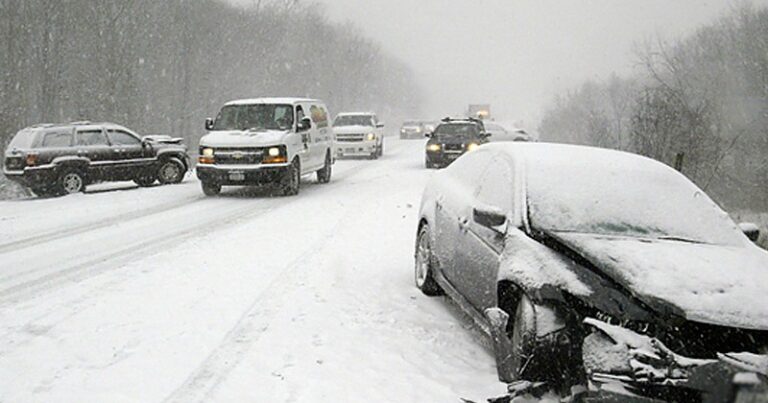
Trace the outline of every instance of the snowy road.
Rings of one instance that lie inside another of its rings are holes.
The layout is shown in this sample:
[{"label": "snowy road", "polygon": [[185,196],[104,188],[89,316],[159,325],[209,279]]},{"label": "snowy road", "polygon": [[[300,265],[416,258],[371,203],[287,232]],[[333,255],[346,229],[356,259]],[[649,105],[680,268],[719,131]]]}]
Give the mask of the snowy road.
[{"label": "snowy road", "polygon": [[389,140],[385,157],[378,161],[338,161],[330,185],[321,185],[306,177],[299,197],[273,198],[254,190],[226,189],[220,198],[203,198],[195,178],[176,186],[104,191],[55,199],[0,202],[0,402],[33,401],[238,401],[303,402],[332,401],[450,402],[465,398],[481,400],[504,392],[504,386],[496,381],[493,357],[478,341],[477,334],[446,300],[425,298],[412,284],[412,255],[417,209],[424,183],[431,173],[423,168],[422,142]]}]

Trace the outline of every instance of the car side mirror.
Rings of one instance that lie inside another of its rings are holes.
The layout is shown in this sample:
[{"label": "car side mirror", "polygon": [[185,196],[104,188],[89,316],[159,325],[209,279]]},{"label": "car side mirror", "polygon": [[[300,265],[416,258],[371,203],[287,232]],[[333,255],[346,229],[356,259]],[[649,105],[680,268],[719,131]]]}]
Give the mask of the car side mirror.
[{"label": "car side mirror", "polygon": [[142,138],[141,143],[142,147],[146,149],[151,149],[152,147],[152,141],[148,138]]},{"label": "car side mirror", "polygon": [[384,128],[384,123],[382,122],[378,122],[376,126],[378,128]]},{"label": "car side mirror", "polygon": [[759,238],[760,234],[759,227],[753,223],[745,222],[739,224],[739,227],[744,234],[746,235],[749,240],[753,242],[757,242]]},{"label": "car side mirror", "polygon": [[297,132],[301,132],[309,130],[311,127],[311,119],[308,117],[304,117],[298,122],[297,127]]},{"label": "car side mirror", "polygon": [[214,124],[214,119],[212,118],[206,118],[205,121],[205,129],[209,131],[213,130]]},{"label": "car side mirror", "polygon": [[507,221],[507,215],[501,210],[495,207],[489,206],[479,206],[473,208],[473,220],[478,224],[498,232],[502,232],[501,228]]},{"label": "car side mirror", "polygon": [[486,138],[490,137],[493,135],[489,132],[483,132],[482,134],[481,132],[481,137]]},{"label": "car side mirror", "polygon": [[432,132],[425,132],[425,137],[427,138],[431,138],[433,134]]}]

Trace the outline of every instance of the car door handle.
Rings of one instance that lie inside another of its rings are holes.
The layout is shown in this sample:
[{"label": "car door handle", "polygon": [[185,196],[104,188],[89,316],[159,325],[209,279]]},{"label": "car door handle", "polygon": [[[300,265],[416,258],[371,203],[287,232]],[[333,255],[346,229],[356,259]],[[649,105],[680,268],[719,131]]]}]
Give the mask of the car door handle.
[{"label": "car door handle", "polygon": [[460,217],[458,218],[459,226],[462,230],[467,230],[467,229],[469,225],[469,219],[465,217]]}]

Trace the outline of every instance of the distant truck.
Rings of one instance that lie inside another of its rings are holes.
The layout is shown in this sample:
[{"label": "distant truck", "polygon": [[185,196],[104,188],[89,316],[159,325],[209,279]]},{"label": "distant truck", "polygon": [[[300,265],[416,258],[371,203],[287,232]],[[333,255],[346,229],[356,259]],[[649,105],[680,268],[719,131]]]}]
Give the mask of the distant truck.
[{"label": "distant truck", "polygon": [[469,104],[468,108],[467,117],[480,119],[481,120],[486,120],[491,119],[491,113],[490,104]]}]

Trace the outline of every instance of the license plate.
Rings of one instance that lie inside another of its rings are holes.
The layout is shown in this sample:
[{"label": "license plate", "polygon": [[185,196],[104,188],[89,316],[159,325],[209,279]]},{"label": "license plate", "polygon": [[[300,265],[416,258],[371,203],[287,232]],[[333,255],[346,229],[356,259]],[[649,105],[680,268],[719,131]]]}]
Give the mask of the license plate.
[{"label": "license plate", "polygon": [[242,172],[230,172],[229,175],[229,180],[234,181],[243,181],[245,178],[245,174]]},{"label": "license plate", "polygon": [[344,150],[346,151],[344,152],[349,153],[353,153],[355,152],[355,148],[348,148]]}]

